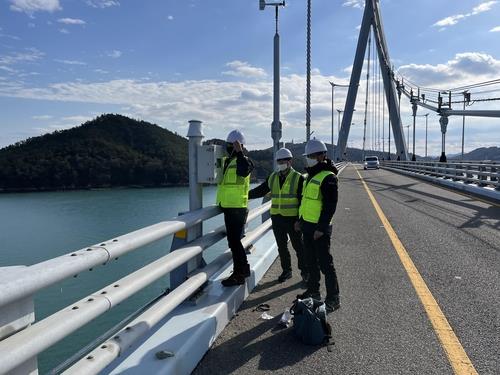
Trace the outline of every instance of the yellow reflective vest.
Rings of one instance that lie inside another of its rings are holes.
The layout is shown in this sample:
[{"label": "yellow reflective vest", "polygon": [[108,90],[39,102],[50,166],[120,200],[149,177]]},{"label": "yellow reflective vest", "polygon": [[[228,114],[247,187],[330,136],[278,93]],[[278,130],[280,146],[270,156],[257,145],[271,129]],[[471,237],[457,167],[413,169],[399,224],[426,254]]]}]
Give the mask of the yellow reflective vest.
[{"label": "yellow reflective vest", "polygon": [[323,198],[320,187],[323,180],[329,175],[333,175],[334,173],[330,171],[321,171],[309,180],[305,179],[303,185],[302,198],[299,210],[299,217],[308,222],[318,224],[323,205]]},{"label": "yellow reflective vest", "polygon": [[300,176],[300,173],[291,168],[282,186],[280,188],[279,176],[279,172],[274,172],[269,176],[268,185],[271,192],[272,204],[270,211],[271,215],[280,215],[288,217],[293,217],[298,216],[299,206],[299,201],[297,197],[298,185]]},{"label": "yellow reflective vest", "polygon": [[[246,177],[238,176],[236,172],[236,157],[231,159],[224,173],[222,181],[218,185],[216,203],[224,208],[247,208],[248,204],[248,194],[250,183],[250,175]],[[227,158],[222,158],[222,165],[224,166]]]}]

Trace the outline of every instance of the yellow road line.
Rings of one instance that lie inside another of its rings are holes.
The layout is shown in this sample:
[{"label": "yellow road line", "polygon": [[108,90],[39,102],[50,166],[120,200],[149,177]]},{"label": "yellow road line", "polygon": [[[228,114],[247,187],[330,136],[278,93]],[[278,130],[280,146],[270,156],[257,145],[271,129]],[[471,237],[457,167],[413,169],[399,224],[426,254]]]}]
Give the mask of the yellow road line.
[{"label": "yellow road line", "polygon": [[361,180],[376,211],[383,224],[386,231],[400,259],[422,304],[446,354],[455,374],[460,375],[471,374],[478,374],[439,306],[424,281],[400,240],[379,205],[368,186],[357,169],[355,170]]}]

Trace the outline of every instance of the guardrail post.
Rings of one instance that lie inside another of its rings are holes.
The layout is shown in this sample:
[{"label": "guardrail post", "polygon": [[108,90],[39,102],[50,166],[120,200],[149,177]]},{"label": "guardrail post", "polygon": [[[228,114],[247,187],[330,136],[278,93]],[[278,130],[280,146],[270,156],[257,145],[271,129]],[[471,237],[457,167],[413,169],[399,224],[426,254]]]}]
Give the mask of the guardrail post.
[{"label": "guardrail post", "polygon": [[[198,182],[198,152],[199,148],[202,144],[202,140],[204,136],[202,130],[202,122],[197,120],[190,120],[188,132],[187,136],[189,140],[188,148],[189,166],[189,210],[191,211],[202,208],[203,204],[202,195],[202,184]],[[170,273],[170,288],[173,289],[185,281],[189,273],[196,269],[206,265],[201,253],[199,255]],[[187,231],[177,232],[174,236],[171,247],[172,252],[186,244],[202,236],[202,223],[190,227]]]},{"label": "guardrail post", "polygon": [[490,181],[495,185],[495,189],[498,190],[500,190],[500,181],[498,168],[496,166],[492,166],[491,168],[491,172]]},{"label": "guardrail post", "polygon": [[[29,296],[22,299],[17,300],[7,305],[0,307],[0,341],[26,328],[33,323],[35,319],[33,296]],[[32,357],[19,366],[15,369],[9,372],[9,374],[16,375],[26,375],[24,374],[34,375],[38,375],[37,361],[37,357]],[[10,267],[0,267],[0,281],[10,278],[15,278],[18,272],[26,266],[12,266]]]},{"label": "guardrail post", "polygon": [[455,176],[454,181],[460,181],[463,179],[459,178],[458,177],[458,176],[462,177],[463,176],[463,172],[461,171],[463,168],[463,166],[461,165],[455,165]]},{"label": "guardrail post", "polygon": [[487,184],[487,176],[483,175],[482,173],[486,172],[486,167],[481,165],[480,165],[478,169],[479,169],[478,178],[480,182],[479,181],[479,186],[486,186]]},{"label": "guardrail post", "polygon": [[468,164],[466,166],[466,176],[467,180],[464,182],[469,183],[470,183],[470,179],[474,178],[473,177],[473,174],[469,172],[471,168],[471,166],[472,165]]}]

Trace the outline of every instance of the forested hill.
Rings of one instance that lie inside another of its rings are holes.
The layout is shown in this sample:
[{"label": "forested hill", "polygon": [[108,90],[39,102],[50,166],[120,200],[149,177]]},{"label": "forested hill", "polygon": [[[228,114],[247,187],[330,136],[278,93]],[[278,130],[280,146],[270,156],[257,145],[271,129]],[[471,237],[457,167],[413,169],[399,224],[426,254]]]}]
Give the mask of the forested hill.
[{"label": "forested hill", "polygon": [[120,186],[161,186],[188,183],[187,139],[158,126],[142,121],[138,121],[119,115],[106,114],[75,128],[28,139],[0,150],[0,191],[46,190]]}]

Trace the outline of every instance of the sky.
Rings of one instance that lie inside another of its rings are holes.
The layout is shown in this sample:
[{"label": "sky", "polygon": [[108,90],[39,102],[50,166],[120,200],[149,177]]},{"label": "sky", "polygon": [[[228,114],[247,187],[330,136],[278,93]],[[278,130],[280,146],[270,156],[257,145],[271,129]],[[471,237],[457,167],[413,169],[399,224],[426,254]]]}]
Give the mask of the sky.
[{"label": "sky", "polygon": [[[118,113],[154,123],[185,136],[189,119],[203,120],[205,138],[223,138],[235,127],[245,132],[248,149],[258,149],[271,146],[274,9],[258,10],[258,0],[0,0],[0,148],[30,137],[76,126],[103,113]],[[381,0],[381,10],[391,61],[398,72],[419,85],[442,89],[500,78],[500,1],[462,0]],[[331,140],[331,82],[348,85],[364,6],[364,0],[312,0],[312,52],[311,129],[316,137],[326,142]],[[281,67],[281,120],[283,124],[283,142],[301,142],[305,140],[306,0],[289,0],[280,13]],[[466,118],[465,151],[488,146],[500,146],[500,119]],[[361,81],[348,146],[362,147],[365,82]],[[448,126],[447,153],[459,153],[461,148],[462,118],[452,117]],[[429,117],[429,154],[439,155],[441,144],[438,117],[432,113]],[[423,156],[425,117],[417,117],[416,153]],[[412,123],[410,105],[403,98],[401,106],[403,126]],[[334,109],[344,109],[346,89],[336,88]],[[500,102],[474,103],[471,109],[497,109]],[[338,119],[335,115],[335,140]],[[368,149],[374,143],[368,138]],[[428,113],[420,108],[419,114]]]}]

